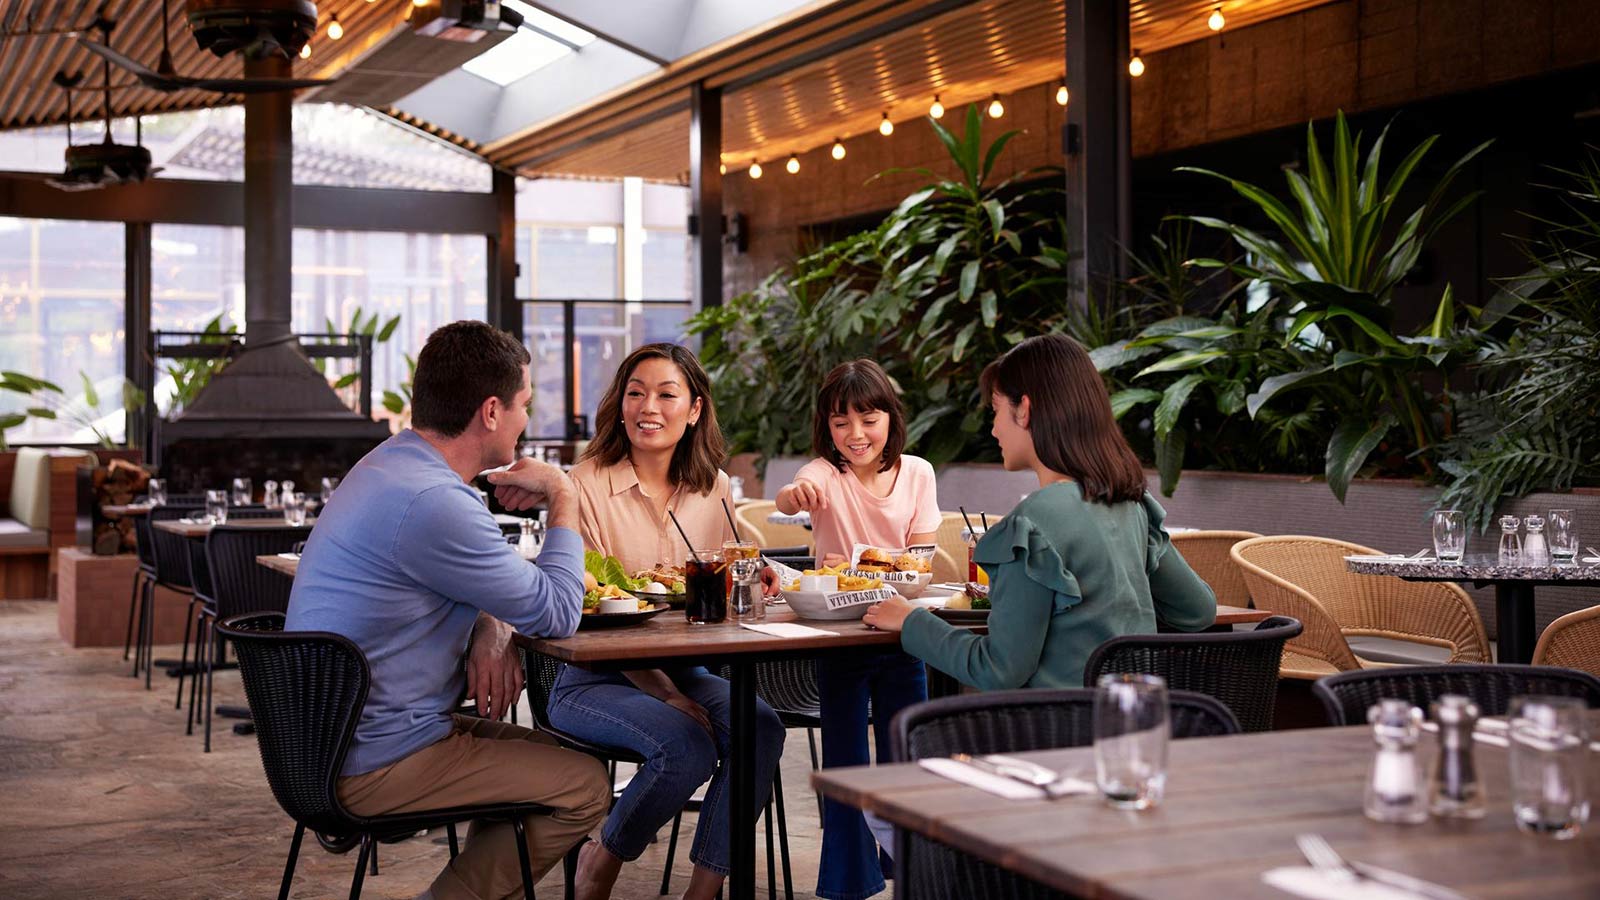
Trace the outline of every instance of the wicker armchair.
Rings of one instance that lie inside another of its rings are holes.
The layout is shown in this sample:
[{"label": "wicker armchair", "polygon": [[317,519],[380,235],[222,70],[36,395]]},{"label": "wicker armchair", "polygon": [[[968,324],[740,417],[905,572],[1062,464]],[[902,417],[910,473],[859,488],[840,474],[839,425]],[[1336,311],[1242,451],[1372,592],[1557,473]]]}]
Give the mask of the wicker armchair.
[{"label": "wicker armchair", "polygon": [[937,548],[934,561],[934,581],[940,583],[959,583],[968,581],[967,554],[966,546],[962,537],[965,521],[961,513],[944,511],[941,515],[941,524],[937,532],[936,544]]},{"label": "wicker armchair", "polygon": [[767,500],[755,500],[735,507],[734,515],[740,534],[748,540],[754,540],[761,547],[785,547],[806,546],[808,554],[814,540],[812,532],[803,526],[774,524],[767,521],[769,515],[776,511],[775,502]]},{"label": "wicker armchair", "polygon": [[1271,731],[1276,700],[1279,671],[1285,642],[1302,633],[1302,625],[1290,617],[1274,616],[1259,623],[1253,631],[1243,632],[1127,635],[1110,639],[1095,649],[1085,665],[1084,684],[1092,688],[1103,673],[1143,673],[1163,676],[1172,689],[1201,693],[1221,701],[1233,712],[1246,732]]},{"label": "wicker armchair", "polygon": [[[1091,745],[1093,738],[1094,689],[1023,689],[944,698],[914,705],[896,714],[891,727],[891,752],[895,763],[963,753],[976,754],[1016,752]],[[904,900],[965,900],[969,898],[1058,898],[1064,895],[945,845],[897,828],[894,858],[896,874],[895,897]],[[1177,738],[1237,734],[1240,726],[1228,709],[1214,698],[1179,690],[1169,693],[1172,734]]]},{"label": "wicker armchair", "polygon": [[1563,615],[1552,621],[1540,635],[1532,660],[1534,665],[1559,666],[1600,676],[1600,605]]},{"label": "wicker armchair", "polygon": [[[254,720],[264,769],[275,799],[297,823],[280,887],[279,899],[288,898],[301,843],[308,827],[316,832],[358,836],[361,844],[350,895],[359,898],[369,862],[376,874],[376,840],[446,825],[453,858],[457,845],[454,822],[484,818],[510,820],[514,828],[525,898],[534,900],[533,878],[524,835],[523,818],[551,812],[547,807],[529,803],[507,803],[378,816],[357,816],[339,801],[335,786],[369,690],[371,671],[357,646],[340,635],[322,632],[283,632],[283,613],[271,612],[238,617],[217,626],[217,632],[236,644],[241,675]],[[568,854],[568,884],[577,858]]]},{"label": "wicker armchair", "polygon": [[1365,724],[1368,708],[1380,699],[1397,698],[1425,708],[1443,694],[1459,694],[1471,698],[1483,715],[1504,716],[1513,697],[1536,694],[1583,698],[1590,708],[1600,708],[1600,678],[1584,672],[1547,666],[1502,665],[1407,666],[1336,674],[1321,679],[1313,685],[1313,692],[1323,704],[1330,725]]},{"label": "wicker armchair", "polygon": [[1249,539],[1236,544],[1229,553],[1240,568],[1256,608],[1299,619],[1305,630],[1286,646],[1281,673],[1284,677],[1307,679],[1384,664],[1358,658],[1346,637],[1364,636],[1397,640],[1440,648],[1449,663],[1488,662],[1491,658],[1487,635],[1475,606],[1463,590],[1451,584],[1406,582],[1398,578],[1353,574],[1346,569],[1343,556],[1379,552],[1353,543],[1312,536],[1274,536]]},{"label": "wicker armchair", "polygon": [[1260,537],[1257,533],[1245,531],[1218,531],[1181,532],[1171,535],[1171,542],[1194,571],[1213,589],[1218,604],[1241,607],[1250,607],[1250,593],[1243,574],[1231,555],[1231,548],[1240,541]]}]

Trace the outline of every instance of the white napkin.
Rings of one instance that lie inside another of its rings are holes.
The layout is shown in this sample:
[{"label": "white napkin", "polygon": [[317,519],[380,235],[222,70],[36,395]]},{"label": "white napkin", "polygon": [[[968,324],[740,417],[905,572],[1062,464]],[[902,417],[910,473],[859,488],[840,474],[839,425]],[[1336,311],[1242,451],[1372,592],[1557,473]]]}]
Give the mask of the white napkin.
[{"label": "white napkin", "polygon": [[288,560],[296,560],[300,559],[300,554],[288,552],[277,553],[277,557]]},{"label": "white napkin", "polygon": [[1261,877],[1263,882],[1287,893],[1316,900],[1425,900],[1424,895],[1367,879],[1351,881],[1332,876],[1308,866],[1275,868],[1263,873]]},{"label": "white napkin", "polygon": [[777,637],[786,638],[817,637],[821,636],[832,637],[836,635],[832,632],[793,623],[751,624],[741,623],[741,627],[761,633]]}]

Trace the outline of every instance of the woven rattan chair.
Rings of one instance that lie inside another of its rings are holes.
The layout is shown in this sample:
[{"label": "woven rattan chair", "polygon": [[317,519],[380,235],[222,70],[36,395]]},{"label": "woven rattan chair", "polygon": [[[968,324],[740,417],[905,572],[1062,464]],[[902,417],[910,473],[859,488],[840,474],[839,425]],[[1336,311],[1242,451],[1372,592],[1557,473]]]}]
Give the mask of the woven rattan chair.
[{"label": "woven rattan chair", "polygon": [[1600,676],[1600,605],[1563,615],[1550,623],[1540,636],[1532,658],[1534,665],[1558,666],[1582,671]]},{"label": "woven rattan chair", "polygon": [[[558,660],[545,654],[529,651],[522,654],[530,710],[537,728],[553,736],[566,747],[592,755],[606,765],[614,784],[617,762],[641,764],[645,761],[643,757],[629,749],[596,744],[562,731],[552,724],[548,715],[549,700],[563,664]],[[769,883],[769,897],[776,897],[778,868],[773,840],[773,810],[777,809],[782,857],[783,886],[786,900],[792,900],[792,884],[782,792],[781,765],[774,772],[773,790],[766,811],[767,852]],[[668,895],[683,811],[679,811],[673,818],[659,894]],[[699,810],[699,802],[692,799],[685,809]]]},{"label": "woven rattan chair", "polygon": [[1284,677],[1311,679],[1386,663],[1356,656],[1351,639],[1385,639],[1436,648],[1445,663],[1476,663],[1491,660],[1488,639],[1478,611],[1464,591],[1452,584],[1407,582],[1395,577],[1360,575],[1348,572],[1342,557],[1378,553],[1360,545],[1314,536],[1274,536],[1249,539],[1234,545],[1230,553],[1239,566],[1257,608],[1298,619],[1305,629],[1286,646],[1281,672]]},{"label": "woven rattan chair", "polygon": [[803,546],[810,552],[814,539],[812,532],[803,526],[774,524],[767,521],[769,515],[777,511],[775,502],[767,500],[755,500],[737,506],[733,512],[740,533],[748,540],[753,540],[760,546],[786,547]]},{"label": "woven rattan chair", "polygon": [[[1086,746],[1093,742],[1094,689],[1027,689],[950,697],[918,704],[899,712],[891,726],[891,750],[895,763],[960,753],[985,754]],[[971,898],[1056,898],[1064,895],[942,844],[896,828],[896,900],[967,900]],[[1176,738],[1237,734],[1239,723],[1224,705],[1213,698],[1180,690],[1170,692],[1172,734]]]},{"label": "woven rattan chair", "polygon": [[[210,752],[213,705],[213,683],[217,659],[222,649],[212,637],[214,623],[253,613],[287,611],[292,581],[257,563],[256,556],[287,552],[305,536],[305,529],[287,526],[273,527],[246,527],[225,524],[215,526],[205,538],[204,559],[209,578],[212,604],[203,608],[197,660],[204,674],[204,752]],[[198,694],[198,674],[191,687]]]},{"label": "woven rattan chair", "polygon": [[1243,574],[1231,555],[1231,548],[1240,541],[1260,537],[1256,532],[1214,530],[1173,533],[1170,541],[1190,566],[1213,590],[1218,604],[1242,607],[1250,607],[1250,595]]},{"label": "woven rattan chair", "polygon": [[941,524],[937,531],[936,543],[937,549],[934,561],[934,583],[962,583],[968,581],[967,548],[962,536],[965,520],[960,512],[941,511]]},{"label": "woven rattan chair", "polygon": [[1582,698],[1591,708],[1600,708],[1600,678],[1580,671],[1549,666],[1460,664],[1443,666],[1408,666],[1342,673],[1321,678],[1312,687],[1332,725],[1365,724],[1368,708],[1383,698],[1402,699],[1425,709],[1442,694],[1458,694],[1471,698],[1484,716],[1504,716],[1513,697],[1528,695],[1549,695]]},{"label": "woven rattan chair", "polygon": [[1218,699],[1230,709],[1246,732],[1271,731],[1284,643],[1301,633],[1302,625],[1292,618],[1275,616],[1259,623],[1254,630],[1245,632],[1128,635],[1110,639],[1094,650],[1085,665],[1085,685],[1092,688],[1105,673],[1142,673],[1162,676],[1172,689],[1196,692]]},{"label": "woven rattan chair", "polygon": [[[278,804],[297,822],[279,892],[279,900],[287,900],[305,830],[359,836],[361,844],[349,897],[359,898],[369,862],[375,863],[376,840],[441,826],[448,828],[452,858],[457,848],[454,823],[475,819],[506,819],[513,824],[525,898],[535,898],[523,823],[524,817],[551,813],[549,808],[533,803],[506,803],[377,816],[357,816],[338,800],[336,784],[369,690],[370,674],[366,660],[354,644],[342,636],[324,632],[284,632],[282,613],[259,613],[225,620],[216,630],[235,645],[267,779]],[[575,857],[569,853],[567,863],[569,885]]]}]

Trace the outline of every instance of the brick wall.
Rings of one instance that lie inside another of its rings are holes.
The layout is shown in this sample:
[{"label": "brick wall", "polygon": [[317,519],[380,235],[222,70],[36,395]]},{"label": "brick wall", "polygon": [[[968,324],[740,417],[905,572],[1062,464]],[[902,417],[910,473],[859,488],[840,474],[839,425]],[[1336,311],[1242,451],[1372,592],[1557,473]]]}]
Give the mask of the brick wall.
[{"label": "brick wall", "polygon": [[[1147,73],[1133,83],[1132,122],[1135,156],[1151,156],[1326,118],[1341,108],[1347,112],[1390,108],[1411,101],[1474,90],[1530,76],[1600,62],[1600,0],[1345,0],[1146,56]],[[725,290],[729,296],[745,291],[796,254],[803,226],[886,211],[927,179],[911,173],[871,179],[887,168],[929,166],[946,175],[945,153],[922,121],[900,123],[890,138],[871,133],[846,140],[847,157],[835,162],[823,146],[801,156],[801,173],[789,176],[780,157],[764,163],[764,178],[752,181],[743,171],[730,172],[725,183],[725,209],[748,218],[749,251],[725,261]],[[999,177],[1037,166],[1060,165],[1064,109],[1054,103],[1054,84],[1037,86],[1003,98],[1007,114],[999,121],[984,118],[986,139],[1010,128],[1024,131],[1007,150]],[[944,123],[958,128],[962,111],[951,110]]]}]

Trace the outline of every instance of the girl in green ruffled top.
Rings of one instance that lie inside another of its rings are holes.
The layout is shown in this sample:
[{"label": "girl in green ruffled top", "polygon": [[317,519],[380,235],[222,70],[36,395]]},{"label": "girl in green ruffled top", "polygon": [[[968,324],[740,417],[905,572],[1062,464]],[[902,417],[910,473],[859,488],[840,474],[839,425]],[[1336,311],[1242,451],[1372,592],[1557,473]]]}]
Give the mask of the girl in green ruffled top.
[{"label": "girl in green ruffled top", "polygon": [[992,434],[999,444],[1006,471],[1034,471],[1041,486],[982,536],[974,556],[991,576],[991,609],[986,636],[960,630],[898,597],[872,606],[863,621],[881,629],[902,631],[902,649],[968,685],[987,690],[1027,687],[1081,687],[1086,659],[1099,644],[1117,635],[1155,632],[1157,618],[1180,630],[1197,631],[1213,624],[1217,605],[1212,591],[1171,544],[1163,525],[1164,510],[1146,490],[1143,468],[1113,418],[1105,385],[1082,347],[1064,335],[1048,335],[1022,341],[983,371],[979,390],[995,411]]}]

